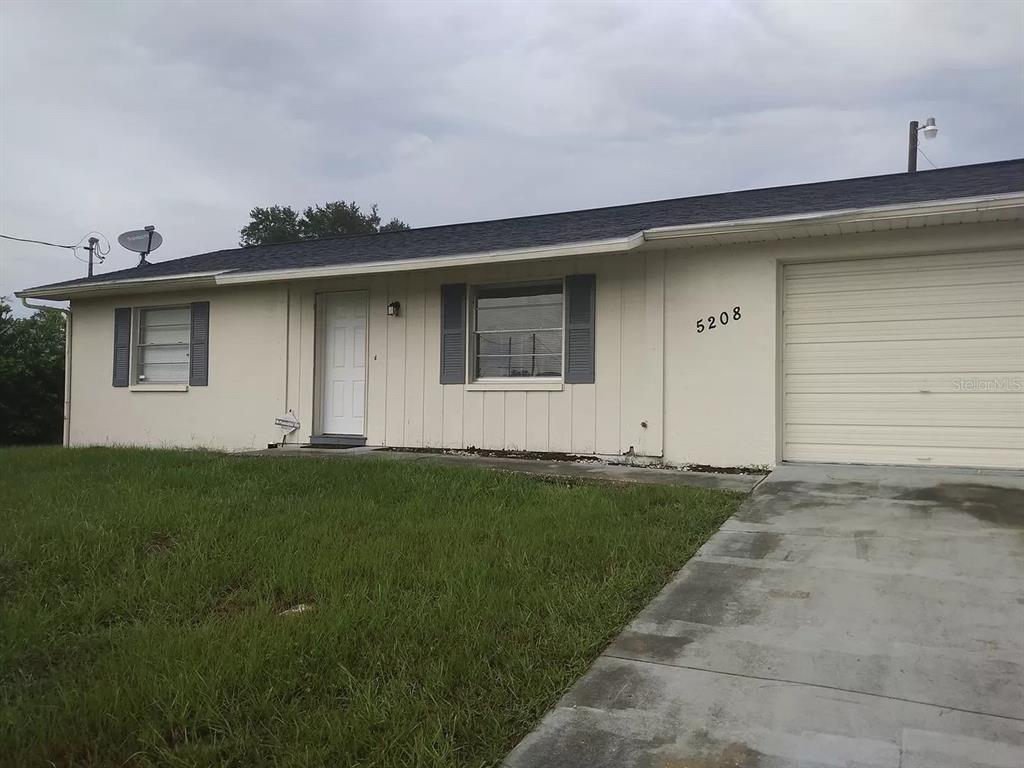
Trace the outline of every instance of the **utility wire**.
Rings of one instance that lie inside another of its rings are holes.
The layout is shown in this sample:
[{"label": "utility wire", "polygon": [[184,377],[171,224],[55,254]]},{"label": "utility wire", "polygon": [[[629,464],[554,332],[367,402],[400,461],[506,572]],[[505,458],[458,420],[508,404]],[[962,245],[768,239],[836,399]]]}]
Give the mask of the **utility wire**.
[{"label": "utility wire", "polygon": [[23,238],[8,235],[4,234],[0,234],[0,238],[21,242],[37,244],[47,246],[75,250],[79,245],[68,245],[52,243],[46,241]]},{"label": "utility wire", "polygon": [[76,247],[80,248],[83,241],[87,240],[90,236],[95,235],[106,244],[105,250],[97,244],[96,255],[100,257],[103,257],[110,253],[111,246],[109,240],[102,233],[95,231],[90,231],[80,239]]},{"label": "utility wire", "polygon": [[78,255],[78,250],[83,248],[82,243],[87,240],[90,236],[97,235],[106,245],[105,250],[97,244],[97,248],[94,254],[98,262],[102,263],[106,255],[109,254],[111,246],[109,240],[101,233],[94,231],[86,233],[75,245],[53,243],[41,240],[17,237],[5,234],[0,234],[0,238],[8,240],[71,250],[74,257],[83,263],[87,263],[87,260]]},{"label": "utility wire", "polygon": [[930,164],[932,168],[937,170],[939,168],[935,164],[919,146],[918,151],[926,160]]}]

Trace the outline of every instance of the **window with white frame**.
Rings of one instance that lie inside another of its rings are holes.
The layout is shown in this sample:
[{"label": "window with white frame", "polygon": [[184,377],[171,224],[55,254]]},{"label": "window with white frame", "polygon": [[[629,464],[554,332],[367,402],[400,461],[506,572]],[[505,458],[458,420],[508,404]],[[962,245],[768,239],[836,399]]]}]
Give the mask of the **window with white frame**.
[{"label": "window with white frame", "polygon": [[533,377],[538,378],[557,378],[562,376],[563,318],[563,281],[538,284],[525,284],[477,287],[474,291],[472,312],[473,330],[471,345],[472,370],[475,380]]},{"label": "window with white frame", "polygon": [[141,309],[137,313],[135,369],[137,384],[170,384],[187,383],[189,379],[189,362],[191,315],[190,306],[178,306]]}]

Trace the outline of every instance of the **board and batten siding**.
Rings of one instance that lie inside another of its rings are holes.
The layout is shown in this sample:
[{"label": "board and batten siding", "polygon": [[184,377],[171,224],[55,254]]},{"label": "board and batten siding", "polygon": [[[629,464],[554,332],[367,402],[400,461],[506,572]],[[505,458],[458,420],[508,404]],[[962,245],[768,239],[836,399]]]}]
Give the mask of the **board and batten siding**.
[{"label": "board and batten siding", "polygon": [[[372,445],[546,451],[661,457],[666,463],[725,466],[770,465],[799,454],[784,446],[785,353],[783,272],[811,274],[819,263],[859,260],[866,279],[885,284],[884,270],[909,257],[953,258],[967,282],[928,287],[939,271],[912,270],[916,287],[903,289],[908,301],[927,296],[936,327],[952,340],[931,346],[960,350],[954,366],[933,372],[945,377],[979,373],[970,361],[982,355],[984,370],[1015,382],[1021,370],[1019,291],[1016,266],[993,266],[980,311],[1010,307],[1010,314],[979,321],[980,314],[944,317],[966,295],[975,270],[988,270],[987,254],[1024,253],[1024,226],[1019,222],[995,222],[670,250],[639,250],[631,253],[188,291],[73,300],[71,443],[252,449],[283,440],[274,420],[292,410],[302,425],[284,441],[301,445],[317,432],[317,294],[333,291],[368,290],[367,442]],[[570,274],[596,274],[595,383],[567,384],[556,390],[487,390],[472,384],[440,385],[440,285],[448,283],[482,284],[560,278]],[[169,391],[112,384],[115,308],[188,305],[209,301],[209,385]],[[975,409],[939,408],[949,419],[966,421],[959,431],[987,452],[1019,437],[1020,400],[993,393]],[[881,319],[893,338],[923,329],[894,301]],[[698,334],[695,321],[738,307],[743,318]],[[790,352],[790,361],[799,363],[801,352],[826,361],[829,342],[806,337],[803,351]],[[818,336],[830,333],[830,324],[811,322],[803,332]],[[838,407],[805,412],[814,418],[846,408],[840,396]],[[876,460],[882,454],[861,457],[848,452],[836,460]],[[388,318],[387,303],[401,302],[401,315]],[[818,309],[838,312],[842,294]],[[971,463],[990,466],[993,461],[977,451]],[[799,386],[817,381],[807,377],[787,389],[795,398]],[[881,434],[874,424],[848,425]],[[836,348],[863,342],[834,339]],[[800,431],[825,434],[816,425]]]},{"label": "board and batten siding", "polygon": [[[304,426],[292,440],[303,441],[317,428],[314,394],[319,373],[314,365],[317,294],[340,290],[368,290],[370,298],[367,405],[367,444],[396,447],[463,448],[618,455],[632,450],[637,455],[659,457],[663,454],[664,256],[660,251],[628,256],[598,256],[424,272],[390,273],[360,278],[299,283],[290,289],[290,321],[294,353],[289,365],[289,400]],[[486,389],[472,384],[440,384],[441,316],[441,285],[452,283],[475,285],[560,278],[570,274],[595,274],[596,278],[595,379],[593,384],[565,384],[558,390]],[[397,317],[387,316],[387,303],[398,301],[402,309]]]}]

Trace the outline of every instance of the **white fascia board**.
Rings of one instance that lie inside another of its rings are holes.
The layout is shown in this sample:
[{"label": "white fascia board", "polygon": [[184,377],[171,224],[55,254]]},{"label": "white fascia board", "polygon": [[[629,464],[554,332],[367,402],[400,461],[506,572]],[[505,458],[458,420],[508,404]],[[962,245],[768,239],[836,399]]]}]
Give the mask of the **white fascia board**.
[{"label": "white fascia board", "polygon": [[1008,194],[913,204],[837,210],[812,213],[664,227],[645,230],[643,234],[646,241],[666,240],[739,233],[748,233],[811,224],[819,225],[878,221],[927,216],[939,216],[951,213],[977,212],[1024,207],[1024,193]]},{"label": "white fascia board", "polygon": [[643,232],[628,237],[523,249],[482,252],[461,255],[362,263],[346,265],[329,265],[317,267],[270,270],[247,273],[223,273],[216,277],[216,285],[230,285],[285,280],[318,278],[468,266],[492,263],[504,263],[628,251],[639,247],[644,243]]},{"label": "white fascia board", "polygon": [[19,298],[29,298],[63,300],[71,299],[77,296],[94,295],[106,293],[128,293],[138,290],[152,291],[157,290],[175,290],[184,288],[211,287],[215,286],[214,277],[220,272],[202,272],[158,277],[118,279],[77,285],[61,286],[16,291],[15,296]]},{"label": "white fascia board", "polygon": [[751,233],[809,224],[834,224],[939,215],[957,212],[981,211],[1024,206],[1024,193],[1010,194],[902,205],[827,211],[823,212],[727,221],[648,229],[627,237],[587,242],[523,249],[482,252],[454,256],[276,270],[247,273],[226,273],[216,276],[217,285],[255,283],[282,280],[321,278],[513,262],[572,256],[627,252],[640,247],[646,242],[711,236],[738,232]]},{"label": "white fascia board", "polygon": [[18,298],[68,299],[78,295],[178,289],[184,288],[262,283],[286,280],[309,279],[504,263],[607,253],[623,253],[639,248],[648,242],[675,240],[741,233],[748,234],[812,224],[823,225],[939,216],[951,213],[979,212],[1024,207],[1024,192],[999,195],[863,208],[654,228],[620,238],[528,248],[491,251],[451,256],[248,272],[218,271],[153,278],[135,278],[92,283],[81,285],[15,292]]}]

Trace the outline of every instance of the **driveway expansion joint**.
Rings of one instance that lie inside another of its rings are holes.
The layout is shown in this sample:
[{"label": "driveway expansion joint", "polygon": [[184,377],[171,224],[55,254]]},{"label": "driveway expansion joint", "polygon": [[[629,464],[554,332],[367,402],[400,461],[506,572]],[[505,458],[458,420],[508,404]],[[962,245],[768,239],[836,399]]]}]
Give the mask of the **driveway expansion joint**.
[{"label": "driveway expansion joint", "polygon": [[1018,717],[962,708],[920,700],[891,696],[870,691],[850,689],[822,684],[781,678],[767,677],[681,664],[662,662],[615,654],[605,653],[600,657],[648,665],[689,670],[765,682],[806,687],[884,699],[889,701],[920,705],[935,708],[940,710],[1002,719],[1007,721],[1024,723],[1024,717]]},{"label": "driveway expansion joint", "polygon": [[1019,597],[1024,578],[1024,472],[985,475],[958,469],[784,464],[755,487],[738,512],[707,541],[505,761],[506,768],[620,768],[627,765],[811,767],[842,764],[888,768],[907,766],[1024,766],[1024,600]]}]

